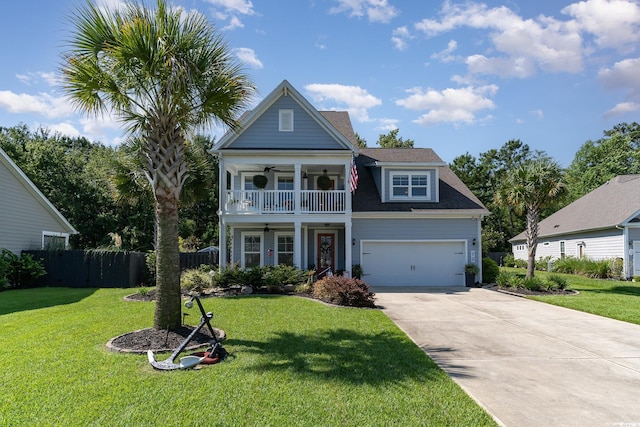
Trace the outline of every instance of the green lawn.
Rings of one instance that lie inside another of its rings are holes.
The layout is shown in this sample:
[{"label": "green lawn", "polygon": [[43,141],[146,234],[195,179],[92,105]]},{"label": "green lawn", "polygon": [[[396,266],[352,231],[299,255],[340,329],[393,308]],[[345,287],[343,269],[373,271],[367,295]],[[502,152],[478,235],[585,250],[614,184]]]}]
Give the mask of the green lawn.
[{"label": "green lawn", "polygon": [[[577,290],[580,295],[564,296],[533,296],[529,298],[552,304],[624,321],[640,325],[640,283],[600,279],[593,279],[575,275],[557,274],[566,278],[570,289]],[[501,269],[506,271],[524,274],[524,269],[506,268]],[[536,271],[535,275],[545,277],[549,273]]]},{"label": "green lawn", "polygon": [[[150,326],[153,316],[153,303],[125,302],[121,299],[132,290],[44,288],[40,289],[0,292],[0,346],[3,366],[0,370],[0,425],[165,426],[259,426],[495,425],[490,416],[477,405],[379,310],[330,307],[308,299],[280,296],[257,296],[203,300],[206,310],[214,312],[214,325],[225,330],[228,336],[225,346],[231,355],[226,362],[196,370],[166,372],[152,370],[145,355],[124,354],[107,351],[105,344],[109,339],[122,333]],[[190,310],[192,324],[198,323],[196,310]]]}]

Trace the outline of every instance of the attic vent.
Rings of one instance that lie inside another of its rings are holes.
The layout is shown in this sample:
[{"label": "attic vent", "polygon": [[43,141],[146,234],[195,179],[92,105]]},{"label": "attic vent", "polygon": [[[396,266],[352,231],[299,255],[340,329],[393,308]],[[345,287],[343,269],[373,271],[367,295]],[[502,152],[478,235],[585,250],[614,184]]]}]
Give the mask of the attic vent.
[{"label": "attic vent", "polygon": [[560,225],[556,225],[558,224],[554,225],[554,229],[557,228],[559,228]]},{"label": "attic vent", "polygon": [[294,113],[292,109],[280,109],[279,112],[279,131],[284,132],[292,132],[294,129]]}]

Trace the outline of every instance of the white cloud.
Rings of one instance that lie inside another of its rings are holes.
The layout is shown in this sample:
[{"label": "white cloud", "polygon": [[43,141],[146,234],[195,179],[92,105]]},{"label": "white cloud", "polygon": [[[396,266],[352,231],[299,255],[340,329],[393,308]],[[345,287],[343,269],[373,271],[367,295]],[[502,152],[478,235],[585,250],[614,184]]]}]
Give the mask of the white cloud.
[{"label": "white cloud", "polygon": [[577,24],[573,21],[562,22],[552,18],[541,16],[536,19],[524,19],[505,6],[490,8],[485,4],[468,2],[454,5],[446,1],[441,11],[441,20],[425,19],[415,24],[416,29],[431,37],[463,27],[490,31],[489,37],[493,44],[491,51],[498,53],[491,57],[479,54],[471,55],[467,60],[470,72],[477,73],[496,74],[507,77],[528,77],[538,69],[551,72],[580,72],[583,66],[582,53],[582,41]]},{"label": "white cloud", "polygon": [[25,85],[30,86],[33,84],[39,83],[40,81],[44,81],[47,85],[51,86],[55,86],[59,84],[60,80],[58,75],[52,72],[29,72],[25,74],[16,74],[16,78]]},{"label": "white cloud", "polygon": [[598,73],[598,77],[605,87],[609,89],[616,89],[620,88],[625,89],[629,89],[633,92],[640,92],[640,58],[635,58],[631,59],[625,59],[614,64],[612,68],[604,68]]},{"label": "white cloud", "polygon": [[537,109],[535,110],[531,110],[530,113],[536,117],[536,118],[541,120],[542,119],[544,118],[544,113],[541,109]]},{"label": "white cloud", "polygon": [[605,113],[606,118],[623,115],[628,113],[632,113],[640,110],[640,103],[630,102],[624,102],[618,104],[613,108]]},{"label": "white cloud", "polygon": [[426,126],[442,122],[471,124],[479,121],[476,114],[483,110],[490,110],[496,108],[491,98],[498,90],[497,85],[485,85],[477,87],[470,86],[462,88],[448,88],[440,91],[418,87],[408,90],[409,96],[403,99],[397,100],[396,104],[411,110],[429,110],[413,122]]},{"label": "white cloud", "polygon": [[246,16],[257,15],[250,0],[204,0],[207,2],[218,8],[211,13],[217,19],[224,21],[229,20],[228,24],[222,30],[231,30],[245,27],[239,16]]},{"label": "white cloud", "polygon": [[55,97],[47,93],[40,93],[37,95],[32,95],[24,93],[17,94],[10,91],[0,91],[0,107],[11,113],[33,113],[42,115],[49,118],[69,116],[73,111],[71,104],[63,97]]},{"label": "white cloud", "polygon": [[582,31],[594,34],[596,44],[601,47],[607,47],[629,52],[635,50],[637,44],[640,40],[640,6],[636,1],[628,0],[588,0],[574,3],[562,9],[562,13],[573,17]]},{"label": "white cloud", "polygon": [[379,22],[386,23],[399,14],[396,8],[389,4],[387,0],[338,0],[338,6],[332,7],[329,12],[334,13],[350,12],[350,16],[361,17],[366,16],[370,22]]},{"label": "white cloud", "polygon": [[304,87],[310,94],[314,101],[320,103],[330,103],[335,105],[321,108],[331,109],[346,109],[349,113],[351,117],[360,122],[365,122],[370,121],[368,110],[382,104],[381,100],[370,94],[366,90],[356,86],[352,86],[337,84],[319,84],[309,84]]},{"label": "white cloud", "polygon": [[398,128],[398,124],[399,120],[396,119],[382,118],[381,119],[377,119],[378,124],[375,128],[376,130],[387,131],[387,132]]},{"label": "white cloud", "polygon": [[395,48],[402,51],[406,49],[407,45],[407,40],[413,38],[409,32],[408,28],[406,26],[402,26],[397,28],[393,30],[391,40]]},{"label": "white cloud", "polygon": [[239,0],[205,0],[209,3],[213,5],[221,8],[227,12],[236,14],[245,15],[254,15],[253,5],[251,1]]},{"label": "white cloud", "polygon": [[82,136],[79,130],[69,122],[63,122],[59,123],[46,125],[47,128],[54,132],[71,137],[78,137]]},{"label": "white cloud", "polygon": [[252,68],[257,69],[263,69],[263,63],[258,59],[256,54],[254,50],[250,48],[238,48],[233,50],[237,57],[242,61]]},{"label": "white cloud", "polygon": [[439,52],[437,52],[431,55],[431,58],[439,60],[444,63],[448,63],[456,59],[452,54],[457,48],[457,42],[454,40],[450,40],[448,43],[447,48]]}]

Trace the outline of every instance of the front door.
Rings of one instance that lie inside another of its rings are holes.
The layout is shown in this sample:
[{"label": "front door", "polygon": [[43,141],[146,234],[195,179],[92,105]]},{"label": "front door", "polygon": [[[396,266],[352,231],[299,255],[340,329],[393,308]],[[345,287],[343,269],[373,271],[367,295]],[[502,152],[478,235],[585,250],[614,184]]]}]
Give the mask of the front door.
[{"label": "front door", "polygon": [[335,249],[335,233],[319,233],[317,236],[317,263],[318,273],[324,273],[330,267],[332,272],[336,269],[334,267]]},{"label": "front door", "polygon": [[640,241],[633,241],[633,276],[640,276]]}]

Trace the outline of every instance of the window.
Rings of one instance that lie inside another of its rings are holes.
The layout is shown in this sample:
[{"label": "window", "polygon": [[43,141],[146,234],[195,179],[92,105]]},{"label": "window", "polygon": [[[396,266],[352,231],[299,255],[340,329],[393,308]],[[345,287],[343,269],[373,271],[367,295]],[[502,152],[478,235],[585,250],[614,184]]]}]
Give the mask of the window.
[{"label": "window", "polygon": [[248,268],[262,265],[262,234],[258,233],[242,233],[242,245],[241,252],[242,250],[241,268]]},{"label": "window", "polygon": [[429,174],[424,172],[405,172],[399,173],[391,173],[391,200],[416,199],[426,200],[430,199]]},{"label": "window", "polygon": [[294,129],[294,115],[293,110],[289,109],[283,109],[279,111],[279,131],[286,132],[292,132]]},{"label": "window", "polygon": [[292,234],[276,234],[276,248],[275,261],[276,265],[283,264],[293,266],[294,246],[294,239]]},{"label": "window", "polygon": [[565,258],[566,255],[565,250],[565,241],[560,241],[560,258]]},{"label": "window", "polygon": [[42,242],[42,248],[48,250],[63,250],[67,248],[68,244],[69,234],[65,233],[51,232],[43,231]]},{"label": "window", "polygon": [[293,176],[278,176],[277,181],[277,189],[280,190],[294,190],[294,180]]}]

